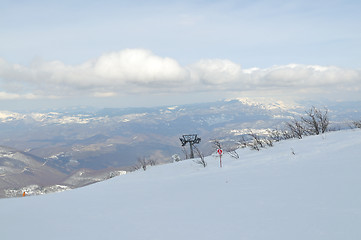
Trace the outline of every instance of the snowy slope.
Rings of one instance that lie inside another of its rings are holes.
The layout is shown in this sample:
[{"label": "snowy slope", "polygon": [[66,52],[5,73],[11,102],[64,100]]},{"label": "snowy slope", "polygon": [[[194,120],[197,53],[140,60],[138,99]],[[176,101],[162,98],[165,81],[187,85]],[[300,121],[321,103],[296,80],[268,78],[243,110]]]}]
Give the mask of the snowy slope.
[{"label": "snowy slope", "polygon": [[299,140],[283,141],[270,148],[258,152],[247,149],[239,150],[240,159],[233,159],[225,155],[223,159],[224,167],[219,169],[219,160],[212,156],[207,158],[208,166],[204,168],[190,160],[151,168],[146,171],[140,171],[82,188],[65,192],[39,196],[0,200],[0,227],[2,240],[19,239],[145,239],[205,239],[209,240],[218,239],[282,240],[361,239],[361,131],[356,130],[327,133],[322,136],[314,136]]}]

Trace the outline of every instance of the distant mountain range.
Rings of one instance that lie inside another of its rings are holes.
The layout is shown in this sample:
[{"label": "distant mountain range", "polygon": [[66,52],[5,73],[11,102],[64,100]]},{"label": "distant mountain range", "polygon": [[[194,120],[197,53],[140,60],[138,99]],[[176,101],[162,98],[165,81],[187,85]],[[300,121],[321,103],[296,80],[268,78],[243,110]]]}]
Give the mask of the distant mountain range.
[{"label": "distant mountain range", "polygon": [[[52,186],[56,184],[63,184],[71,188],[85,185],[106,178],[110,175],[125,170],[130,170],[139,158],[151,158],[160,163],[169,162],[173,154],[184,156],[179,139],[183,134],[195,133],[202,138],[199,148],[206,155],[211,154],[213,150],[210,140],[217,139],[231,144],[239,139],[241,134],[246,134],[248,129],[261,132],[269,128],[282,128],[285,122],[302,114],[312,105],[321,108],[328,107],[332,123],[339,128],[347,127],[346,121],[361,119],[361,106],[360,102],[326,103],[294,103],[260,98],[256,100],[243,98],[208,103],[194,104],[178,106],[168,106],[149,108],[127,108],[123,109],[111,108],[97,110],[82,108],[68,110],[24,113],[5,111],[0,111],[0,145],[4,146],[0,158],[0,190],[11,189],[18,189],[34,183],[39,186]],[[20,160],[13,156],[21,156]]]},{"label": "distant mountain range", "polygon": [[18,189],[29,185],[44,186],[48,186],[56,184],[62,181],[67,175],[53,168],[46,165],[44,159],[6,147],[0,147],[0,186],[3,191],[0,191],[0,197],[17,195],[22,193],[15,192]]}]

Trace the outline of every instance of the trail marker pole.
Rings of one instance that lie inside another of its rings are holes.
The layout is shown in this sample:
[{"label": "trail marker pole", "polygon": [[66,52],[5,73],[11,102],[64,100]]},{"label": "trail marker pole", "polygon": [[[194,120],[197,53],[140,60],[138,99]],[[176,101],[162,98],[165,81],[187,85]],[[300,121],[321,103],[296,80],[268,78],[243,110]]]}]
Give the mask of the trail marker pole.
[{"label": "trail marker pole", "polygon": [[222,162],[221,158],[223,153],[223,150],[221,149],[217,149],[217,153],[219,154],[220,158],[220,166],[222,169]]}]

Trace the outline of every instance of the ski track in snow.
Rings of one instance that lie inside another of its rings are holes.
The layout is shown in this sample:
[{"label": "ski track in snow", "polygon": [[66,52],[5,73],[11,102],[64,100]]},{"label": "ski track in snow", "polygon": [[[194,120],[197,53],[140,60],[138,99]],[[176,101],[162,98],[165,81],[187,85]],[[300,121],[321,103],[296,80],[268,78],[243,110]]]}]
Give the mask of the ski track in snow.
[{"label": "ski track in snow", "polygon": [[361,239],[361,130],[349,130],[308,137],[300,140],[293,139],[276,143],[274,147],[265,149],[258,152],[247,149],[238,149],[239,160],[226,155],[222,156],[223,168],[219,168],[219,158],[210,156],[205,159],[209,165],[205,168],[191,160],[149,168],[145,171],[139,171],[74,190],[38,196],[0,200],[0,227],[2,240],[23,239],[143,239],[166,240],[189,239],[212,239],[289,240],[304,240]]}]

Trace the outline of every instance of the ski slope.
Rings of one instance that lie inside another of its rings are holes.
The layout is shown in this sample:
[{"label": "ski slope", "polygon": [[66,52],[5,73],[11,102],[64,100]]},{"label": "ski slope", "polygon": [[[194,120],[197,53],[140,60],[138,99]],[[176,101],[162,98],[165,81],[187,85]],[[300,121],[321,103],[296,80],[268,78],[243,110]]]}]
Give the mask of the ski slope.
[{"label": "ski slope", "polygon": [[0,235],[2,240],[25,239],[31,240],[52,239],[143,239],[165,240],[192,239],[217,240],[221,239],[278,240],[304,240],[361,239],[361,130],[349,130],[329,133],[319,136],[313,136],[298,140],[289,140],[277,143],[271,148],[264,149],[258,152],[247,149],[239,149],[240,159],[234,159],[226,155],[222,157],[223,168],[219,168],[219,158],[210,156],[205,159],[209,165],[205,168],[191,160],[149,168],[146,172],[142,170],[82,188],[53,194],[0,200]]}]

